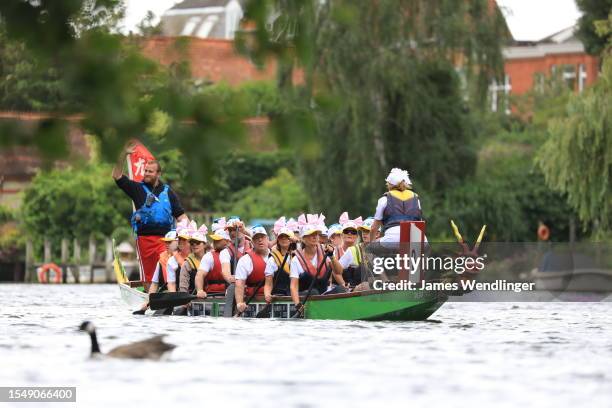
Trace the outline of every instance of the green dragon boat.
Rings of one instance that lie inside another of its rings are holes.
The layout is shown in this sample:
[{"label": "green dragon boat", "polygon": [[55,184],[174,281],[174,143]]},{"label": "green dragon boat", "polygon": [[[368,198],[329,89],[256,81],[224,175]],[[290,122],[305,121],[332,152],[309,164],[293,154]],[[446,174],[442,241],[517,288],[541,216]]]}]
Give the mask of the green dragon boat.
[{"label": "green dragon boat", "polygon": [[[446,300],[446,296],[435,291],[384,291],[368,290],[364,291],[330,295],[321,295],[311,296],[306,304],[304,318],[309,319],[361,320],[377,321],[381,320],[402,321],[425,320],[435,312]],[[226,299],[222,297],[210,297],[203,300],[193,300],[190,305],[192,316],[223,317]],[[138,308],[147,300],[147,296],[143,291],[142,282],[121,282],[119,286],[122,298],[131,308]],[[289,296],[276,297],[272,303],[271,318],[291,318],[295,312],[295,307]],[[254,317],[267,305],[262,297],[256,297],[247,307],[242,317]]]},{"label": "green dragon boat", "polygon": [[[447,299],[446,294],[437,291],[415,290],[384,291],[376,290],[368,290],[340,294],[311,296],[305,305],[304,318],[309,319],[359,320],[378,321],[382,320],[397,321],[408,321],[425,320],[435,312]],[[115,272],[122,300],[133,309],[140,308],[149,296],[143,291],[143,283],[139,281],[128,281],[123,266],[117,256],[115,256]],[[194,316],[223,317],[226,301],[225,296],[194,300],[190,304],[190,314]],[[295,314],[295,306],[289,296],[274,296],[270,317],[274,318],[287,319]],[[254,317],[267,305],[262,297],[255,297],[244,312],[243,317]]]}]

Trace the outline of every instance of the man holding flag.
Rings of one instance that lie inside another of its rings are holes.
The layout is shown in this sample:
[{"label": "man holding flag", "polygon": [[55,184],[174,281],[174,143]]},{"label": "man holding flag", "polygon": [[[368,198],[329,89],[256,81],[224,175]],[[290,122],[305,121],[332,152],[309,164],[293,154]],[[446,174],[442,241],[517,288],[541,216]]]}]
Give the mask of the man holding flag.
[{"label": "man holding flag", "polygon": [[[112,175],[117,185],[132,199],[135,210],[132,217],[132,226],[137,236],[136,243],[143,280],[147,289],[152,279],[159,256],[165,249],[162,239],[174,226],[175,220],[180,221],[188,219],[177,196],[168,185],[161,182],[160,178],[162,170],[160,165],[142,144],[131,142],[121,156],[113,170]],[[123,164],[127,157],[129,178],[123,174]]]}]

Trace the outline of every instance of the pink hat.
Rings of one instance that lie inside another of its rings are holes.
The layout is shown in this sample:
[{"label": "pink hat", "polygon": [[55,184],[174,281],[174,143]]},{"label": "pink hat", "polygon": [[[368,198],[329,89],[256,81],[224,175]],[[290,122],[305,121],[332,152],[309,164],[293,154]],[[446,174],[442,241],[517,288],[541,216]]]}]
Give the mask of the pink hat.
[{"label": "pink hat", "polygon": [[362,217],[360,216],[353,220],[350,220],[347,212],[343,212],[339,219],[339,222],[342,227],[343,232],[346,229],[352,228],[357,230],[358,228],[362,226],[363,222]]},{"label": "pink hat", "polygon": [[203,223],[202,226],[196,231],[191,232],[190,237],[190,239],[195,240],[202,242],[207,242],[206,234],[208,233],[208,228]]}]

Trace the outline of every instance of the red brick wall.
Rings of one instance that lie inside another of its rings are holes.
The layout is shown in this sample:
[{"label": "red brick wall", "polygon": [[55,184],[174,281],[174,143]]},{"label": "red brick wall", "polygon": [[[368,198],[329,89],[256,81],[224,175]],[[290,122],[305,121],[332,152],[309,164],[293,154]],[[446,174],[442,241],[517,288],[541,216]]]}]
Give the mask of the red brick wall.
[{"label": "red brick wall", "polygon": [[[155,37],[143,40],[141,48],[144,55],[165,65],[169,65],[185,58],[189,60],[193,77],[197,78],[208,79],[214,82],[224,81],[232,85],[237,85],[243,82],[253,80],[274,80],[276,76],[276,64],[273,60],[265,66],[263,70],[260,70],[246,58],[236,53],[232,40],[212,39],[207,39],[192,37]],[[301,82],[302,78],[301,72],[294,72],[294,81]],[[183,40],[186,45],[184,52],[178,51]]]},{"label": "red brick wall", "polygon": [[[578,76],[578,64],[584,64],[587,73],[586,86],[589,86],[596,81],[598,74],[598,59],[585,53],[578,54],[562,54],[548,55],[537,58],[507,59],[504,64],[505,73],[509,75],[512,88],[511,93],[515,95],[520,95],[530,90],[533,86],[533,80],[536,73],[544,73],[547,77],[551,75],[552,66],[571,65],[576,66],[576,72]],[[576,83],[579,81],[577,75]]]}]

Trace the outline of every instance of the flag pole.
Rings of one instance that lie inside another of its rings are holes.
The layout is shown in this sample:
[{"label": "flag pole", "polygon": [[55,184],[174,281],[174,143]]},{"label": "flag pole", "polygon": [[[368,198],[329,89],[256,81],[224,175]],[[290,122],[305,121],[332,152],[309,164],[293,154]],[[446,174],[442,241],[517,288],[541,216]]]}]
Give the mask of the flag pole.
[{"label": "flag pole", "polygon": [[[141,261],[140,262],[140,257],[138,245],[138,238],[135,232],[134,233],[134,237],[136,245],[136,253],[139,269],[140,281],[144,282],[143,267]],[[133,181],[133,172],[131,162],[131,153],[126,154],[126,159],[128,171],[128,178]],[[132,206],[133,212],[137,210],[136,209],[133,200],[132,202]]]}]

